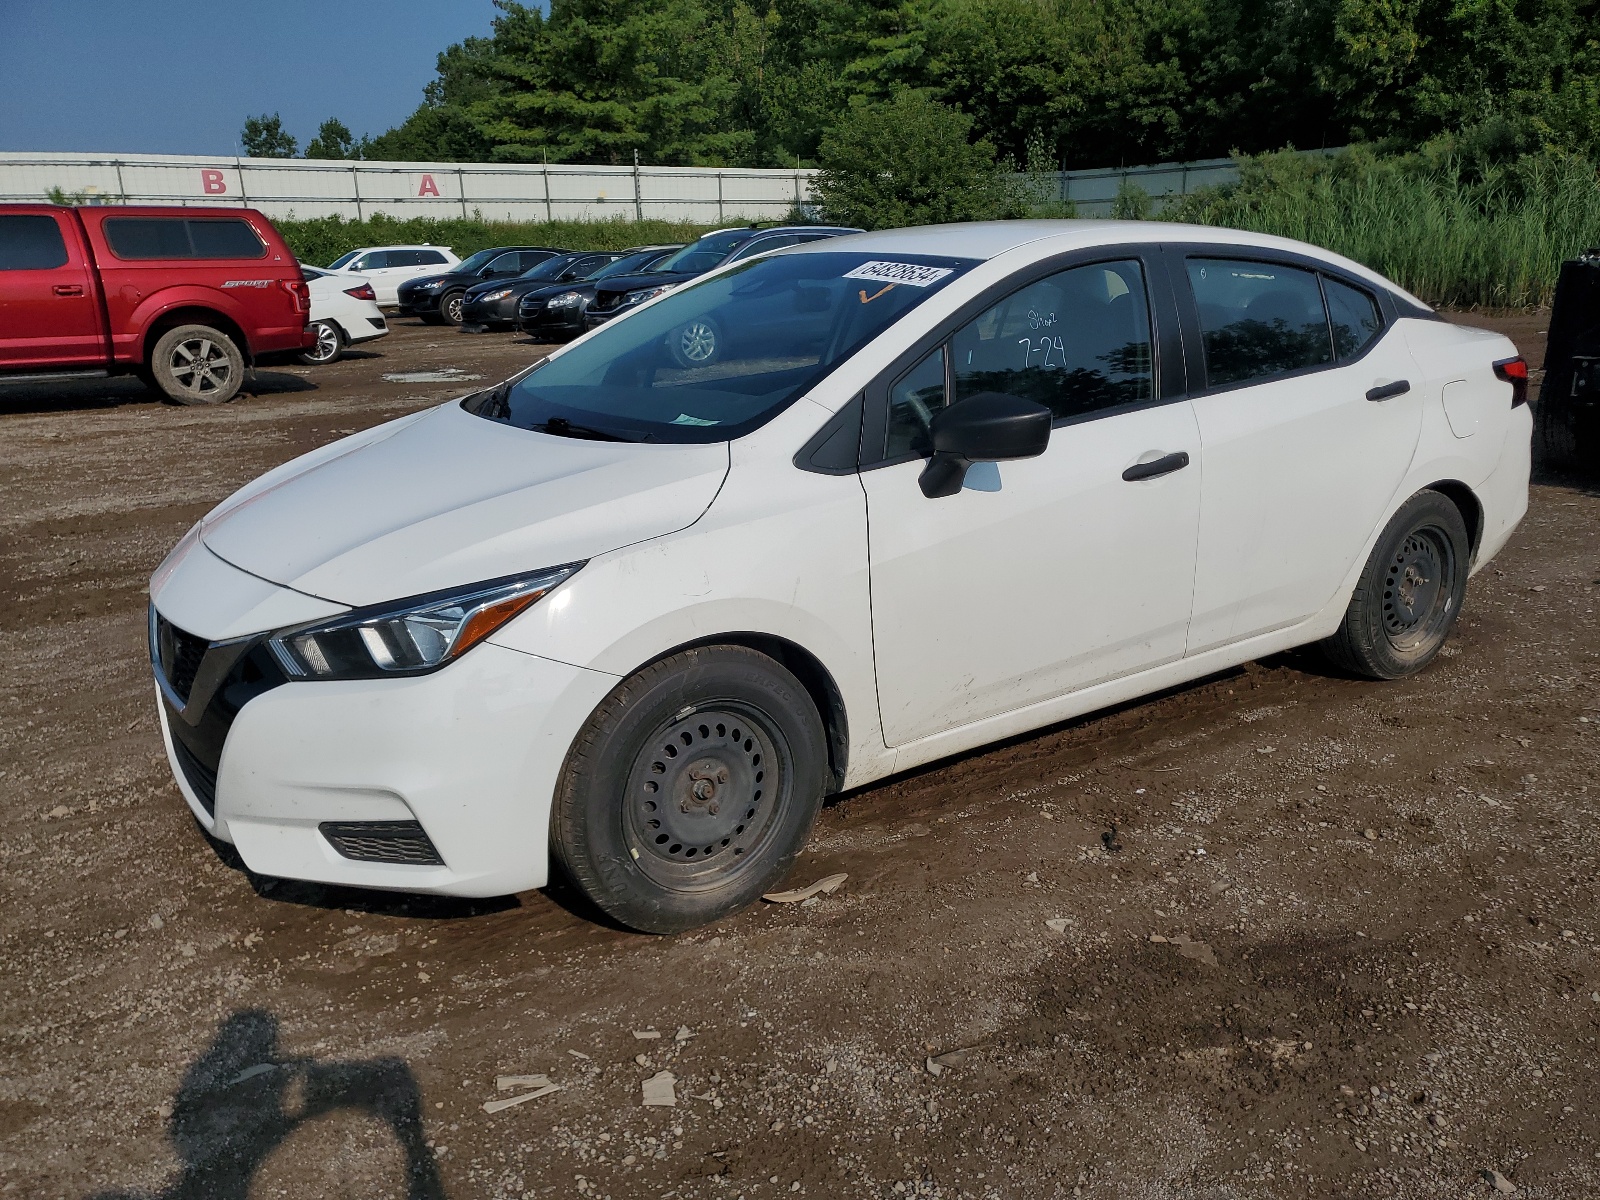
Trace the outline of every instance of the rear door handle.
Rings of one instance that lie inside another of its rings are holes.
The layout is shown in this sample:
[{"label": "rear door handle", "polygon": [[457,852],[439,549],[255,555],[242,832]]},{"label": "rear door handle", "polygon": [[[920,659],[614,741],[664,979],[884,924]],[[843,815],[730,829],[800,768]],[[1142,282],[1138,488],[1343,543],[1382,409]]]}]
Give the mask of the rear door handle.
[{"label": "rear door handle", "polygon": [[1179,451],[1145,463],[1138,463],[1126,469],[1121,475],[1125,481],[1139,481],[1153,479],[1183,469],[1189,465],[1190,457],[1187,452]]},{"label": "rear door handle", "polygon": [[1391,383],[1373,387],[1365,393],[1367,401],[1378,402],[1408,393],[1411,387],[1408,380],[1399,380]]},{"label": "rear door handle", "polygon": [[53,291],[56,296],[64,297],[81,296],[85,293],[82,285],[72,285],[62,284],[53,286]]}]

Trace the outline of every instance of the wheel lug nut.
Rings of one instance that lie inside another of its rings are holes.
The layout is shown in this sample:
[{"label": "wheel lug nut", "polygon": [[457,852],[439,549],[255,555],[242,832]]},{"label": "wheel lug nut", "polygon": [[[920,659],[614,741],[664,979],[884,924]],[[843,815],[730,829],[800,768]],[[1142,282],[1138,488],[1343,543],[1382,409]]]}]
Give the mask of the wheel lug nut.
[{"label": "wheel lug nut", "polygon": [[711,815],[716,815],[719,811],[719,805],[713,803],[708,806],[708,813]]}]

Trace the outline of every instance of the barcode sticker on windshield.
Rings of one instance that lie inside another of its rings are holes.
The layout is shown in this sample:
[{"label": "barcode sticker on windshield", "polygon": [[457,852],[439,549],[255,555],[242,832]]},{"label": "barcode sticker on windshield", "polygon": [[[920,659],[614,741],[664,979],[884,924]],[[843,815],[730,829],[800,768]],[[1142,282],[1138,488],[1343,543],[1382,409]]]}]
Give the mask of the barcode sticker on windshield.
[{"label": "barcode sticker on windshield", "polygon": [[927,287],[953,273],[952,269],[915,264],[886,261],[869,261],[846,273],[843,278],[904,284],[916,287]]}]

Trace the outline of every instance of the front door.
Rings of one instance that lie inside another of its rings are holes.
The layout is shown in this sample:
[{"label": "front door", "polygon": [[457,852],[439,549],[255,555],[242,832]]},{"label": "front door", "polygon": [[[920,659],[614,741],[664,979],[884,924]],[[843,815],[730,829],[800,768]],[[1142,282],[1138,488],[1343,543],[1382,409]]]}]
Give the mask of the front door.
[{"label": "front door", "polygon": [[1193,400],[1205,463],[1193,618],[1188,653],[1194,654],[1302,622],[1326,607],[1359,558],[1405,476],[1420,435],[1423,401],[1415,364],[1399,330],[1387,326],[1375,297],[1350,281],[1285,263],[1226,259],[1216,251],[1186,256],[1173,273],[1189,290],[1203,363],[1192,363],[1192,376],[1204,372],[1205,388]]},{"label": "front door", "polygon": [[[1188,402],[1156,399],[1148,291],[1141,261],[1128,259],[1066,269],[1014,291],[962,327],[890,386],[885,465],[861,472],[867,496],[874,642],[882,724],[888,745],[898,746],[1182,657],[1189,621],[1200,497],[1199,436]],[[957,496],[929,499],[918,488],[931,414],[944,405],[984,391],[1020,395],[1046,404],[1057,416],[1046,453],[1032,460],[975,464]]]},{"label": "front door", "polygon": [[44,209],[0,214],[0,369],[34,367],[55,368],[104,366],[107,353],[98,301],[81,242],[69,213]]}]

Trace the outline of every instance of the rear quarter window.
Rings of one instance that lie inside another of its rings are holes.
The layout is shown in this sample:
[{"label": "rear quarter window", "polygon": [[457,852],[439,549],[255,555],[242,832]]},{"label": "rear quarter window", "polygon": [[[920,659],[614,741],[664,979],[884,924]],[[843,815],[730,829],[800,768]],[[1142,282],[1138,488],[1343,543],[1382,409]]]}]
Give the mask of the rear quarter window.
[{"label": "rear quarter window", "polygon": [[249,224],[241,219],[148,218],[114,217],[103,222],[106,239],[116,257],[126,260],[180,259],[205,260],[259,259],[266,256],[267,248]]},{"label": "rear quarter window", "polygon": [[45,270],[61,267],[68,262],[68,254],[60,228],[55,218],[48,215],[0,215],[0,271]]}]

